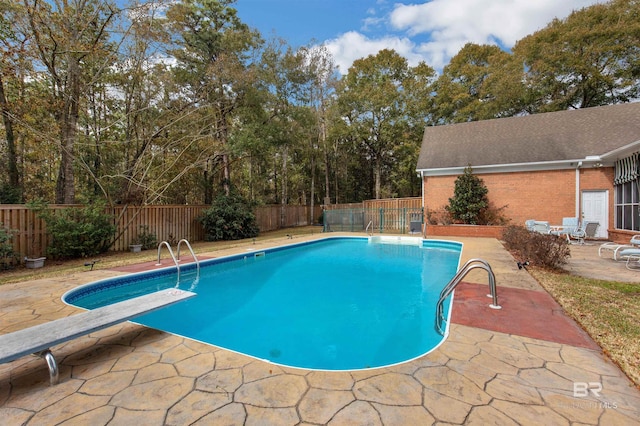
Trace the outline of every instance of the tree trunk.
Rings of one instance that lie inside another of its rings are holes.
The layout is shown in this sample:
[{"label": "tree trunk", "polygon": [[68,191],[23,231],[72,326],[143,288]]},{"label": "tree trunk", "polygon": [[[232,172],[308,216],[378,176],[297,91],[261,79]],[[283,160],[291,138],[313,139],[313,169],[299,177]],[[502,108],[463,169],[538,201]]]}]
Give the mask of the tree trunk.
[{"label": "tree trunk", "polygon": [[[221,156],[222,161],[223,181],[223,189],[226,196],[230,195],[231,178],[230,177],[230,161],[229,156],[227,152],[223,152]],[[218,126],[217,133],[222,146],[225,151],[228,149],[228,136],[229,130],[227,126],[226,115],[223,108],[221,108],[221,116],[218,121]]]},{"label": "tree trunk", "polygon": [[282,160],[282,167],[281,180],[282,178],[281,187],[281,204],[287,204],[288,200],[288,195],[287,172],[287,163],[288,150],[286,146],[283,151]]},{"label": "tree trunk", "polygon": [[75,204],[75,187],[73,163],[74,161],[74,150],[77,133],[77,128],[79,109],[78,101],[80,96],[80,72],[78,60],[73,54],[68,54],[68,72],[67,76],[68,82],[66,88],[59,87],[63,101],[63,110],[59,117],[61,148],[61,160],[56,188],[56,203],[63,204]]},{"label": "tree trunk", "polygon": [[325,182],[325,187],[324,204],[330,204],[330,167],[329,156],[326,137],[327,134],[326,129],[326,123],[324,117],[321,122],[320,133],[324,156]]},{"label": "tree trunk", "polygon": [[[228,196],[230,195],[230,162],[228,154],[224,153],[222,156],[223,170],[223,187],[225,195]],[[226,141],[225,144],[226,147]]]},{"label": "tree trunk", "polygon": [[313,152],[311,154],[311,163],[310,168],[311,166],[310,199],[310,205],[309,224],[314,224],[314,214],[315,182],[315,156]]},{"label": "tree trunk", "polygon": [[375,178],[375,199],[380,199],[381,197],[381,169],[382,167],[381,160],[377,158],[375,162],[374,176]]},{"label": "tree trunk", "polygon": [[13,122],[9,116],[6,98],[4,90],[4,82],[2,79],[2,75],[0,73],[0,110],[3,118],[3,122],[5,129],[5,133],[7,144],[7,165],[9,181],[8,182],[13,191],[14,189],[19,200],[13,200],[13,202],[17,202],[21,201],[23,192],[20,186],[20,177],[17,162],[17,157],[15,143],[15,137],[13,131]]},{"label": "tree trunk", "polygon": [[210,177],[214,174],[210,170],[210,161],[212,160],[207,160],[205,166],[203,173],[204,187],[204,205],[211,205],[213,202],[213,179]]}]

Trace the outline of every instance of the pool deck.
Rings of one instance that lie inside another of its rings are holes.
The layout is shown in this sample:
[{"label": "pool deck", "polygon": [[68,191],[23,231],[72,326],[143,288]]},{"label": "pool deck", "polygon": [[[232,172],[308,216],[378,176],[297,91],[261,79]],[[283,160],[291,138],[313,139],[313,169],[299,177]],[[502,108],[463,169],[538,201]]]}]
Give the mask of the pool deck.
[{"label": "pool deck", "polygon": [[[449,338],[434,351],[413,361],[385,368],[348,372],[324,372],[282,367],[195,341],[128,322],[52,348],[60,366],[60,384],[51,387],[45,362],[36,356],[28,356],[0,366],[0,419],[4,425],[185,425],[189,424],[222,425],[330,425],[531,424],[640,425],[640,392],[525,270],[521,270],[497,240],[488,238],[454,238],[464,243],[463,260],[479,257],[488,261],[495,273],[501,310],[490,310],[486,271],[472,271],[456,292]],[[65,276],[0,286],[0,335],[78,312],[60,301],[61,294],[81,284],[155,267],[147,263],[110,270],[96,270]],[[597,246],[577,247],[568,269],[601,268],[609,279],[638,282],[640,272],[627,271],[623,263],[597,257]],[[224,255],[327,236],[322,234],[239,246],[229,252],[201,253],[202,258]]]}]

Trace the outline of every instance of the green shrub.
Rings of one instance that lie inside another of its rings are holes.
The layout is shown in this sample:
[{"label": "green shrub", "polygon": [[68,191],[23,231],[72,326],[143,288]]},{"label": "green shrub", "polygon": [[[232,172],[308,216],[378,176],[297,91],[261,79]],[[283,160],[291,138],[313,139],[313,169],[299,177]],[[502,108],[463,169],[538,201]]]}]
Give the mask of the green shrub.
[{"label": "green shrub", "polygon": [[21,192],[20,188],[12,186],[7,183],[0,183],[0,204],[17,204],[22,202]]},{"label": "green shrub", "polygon": [[521,226],[512,225],[504,229],[502,237],[506,248],[521,262],[528,262],[533,265],[553,269],[559,269],[562,265],[566,264],[570,254],[570,249],[568,241],[564,238],[553,235],[549,235],[532,232]]},{"label": "green shrub", "polygon": [[139,228],[138,234],[134,241],[134,244],[140,244],[143,250],[151,249],[156,247],[158,243],[156,234],[149,231],[148,225],[140,225]]},{"label": "green shrub", "polygon": [[2,222],[0,222],[0,270],[10,269],[18,263],[18,254],[14,252],[12,243],[11,242],[13,236],[10,230],[5,229]]},{"label": "green shrub", "polygon": [[104,212],[104,205],[100,203],[95,203],[83,208],[70,208],[54,211],[42,204],[32,206],[45,222],[51,238],[50,244],[47,248],[47,254],[54,258],[74,258],[92,256],[107,251],[114,236],[116,228],[113,223],[113,218]]},{"label": "green shrub", "polygon": [[454,192],[454,196],[449,199],[449,204],[446,209],[455,221],[459,221],[465,224],[480,224],[480,220],[482,211],[488,208],[489,205],[487,196],[488,190],[483,181],[472,173],[472,168],[469,166],[464,169],[464,174],[458,177],[455,182]]},{"label": "green shrub", "polygon": [[236,195],[227,196],[223,195],[216,198],[210,208],[204,211],[202,216],[199,219],[205,230],[205,238],[207,241],[230,240],[235,240],[254,237],[258,236],[259,232],[252,204],[241,197]]}]

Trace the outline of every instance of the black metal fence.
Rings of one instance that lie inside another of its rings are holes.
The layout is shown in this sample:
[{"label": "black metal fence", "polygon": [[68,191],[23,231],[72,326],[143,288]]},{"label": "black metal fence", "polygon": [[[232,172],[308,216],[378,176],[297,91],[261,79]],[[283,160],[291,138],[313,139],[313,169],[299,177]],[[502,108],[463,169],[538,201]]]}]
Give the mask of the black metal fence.
[{"label": "black metal fence", "polygon": [[424,212],[423,208],[378,208],[374,209],[356,208],[346,209],[324,210],[323,217],[324,232],[355,232],[402,233],[422,233],[424,221]]}]

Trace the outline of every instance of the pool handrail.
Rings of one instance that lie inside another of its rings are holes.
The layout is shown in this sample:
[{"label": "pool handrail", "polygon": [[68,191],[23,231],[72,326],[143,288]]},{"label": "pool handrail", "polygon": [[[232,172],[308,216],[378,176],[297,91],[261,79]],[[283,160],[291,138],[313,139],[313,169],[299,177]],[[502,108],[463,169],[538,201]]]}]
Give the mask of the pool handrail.
[{"label": "pool handrail", "polygon": [[492,298],[492,303],[488,306],[493,309],[501,309],[501,307],[498,303],[495,276],[488,262],[481,259],[470,259],[460,268],[456,274],[442,290],[436,306],[436,330],[442,335],[444,335],[444,331],[442,328],[442,322],[445,320],[443,312],[443,304],[445,299],[452,293],[455,288],[470,271],[477,268],[486,270],[488,272],[490,293],[488,296]]},{"label": "pool handrail", "polygon": [[[373,221],[369,221],[369,222],[365,230],[365,233],[369,234],[371,236],[373,235]],[[371,232],[369,233],[369,228],[371,225]]]},{"label": "pool handrail", "polygon": [[179,284],[180,280],[180,267],[179,263],[174,254],[169,243],[166,241],[162,241],[158,246],[157,261],[156,266],[161,266],[161,262],[160,260],[161,256],[161,252],[162,246],[166,246],[170,255],[176,266],[177,270],[177,281]]},{"label": "pool handrail", "polygon": [[190,244],[187,239],[182,239],[178,242],[177,249],[177,262],[180,262],[180,250],[182,243],[186,244],[187,247],[191,254],[193,259],[196,264],[197,272],[197,277],[199,277],[200,267],[199,261],[196,256]]}]

